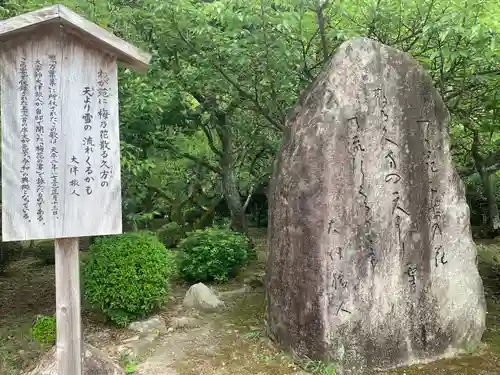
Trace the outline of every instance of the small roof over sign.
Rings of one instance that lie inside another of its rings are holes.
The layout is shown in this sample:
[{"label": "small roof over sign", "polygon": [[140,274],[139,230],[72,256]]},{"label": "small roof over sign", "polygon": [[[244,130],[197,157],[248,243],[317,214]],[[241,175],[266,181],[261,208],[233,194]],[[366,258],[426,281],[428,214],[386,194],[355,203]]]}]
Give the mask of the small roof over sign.
[{"label": "small roof over sign", "polygon": [[143,72],[147,71],[151,55],[141,50],[75,13],[62,5],[59,4],[38,10],[7,19],[0,22],[0,42],[4,42],[21,34],[34,32],[39,26],[50,24],[59,24],[68,29],[68,32],[75,34],[84,40],[90,42],[96,49],[100,49],[114,56],[125,65],[138,71]]}]

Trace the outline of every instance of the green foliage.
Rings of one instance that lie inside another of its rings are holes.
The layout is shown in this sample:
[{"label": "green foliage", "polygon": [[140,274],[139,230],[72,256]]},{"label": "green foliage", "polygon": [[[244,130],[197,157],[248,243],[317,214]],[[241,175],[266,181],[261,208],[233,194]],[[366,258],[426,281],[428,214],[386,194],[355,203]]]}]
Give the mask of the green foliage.
[{"label": "green foliage", "polygon": [[137,367],[136,361],[134,357],[129,353],[125,351],[120,352],[120,353],[118,361],[120,365],[124,370],[126,374],[132,374],[136,371]]},{"label": "green foliage", "polygon": [[56,341],[56,318],[53,316],[42,316],[37,318],[31,329],[31,335],[34,340],[40,343],[53,345]]},{"label": "green foliage", "polygon": [[8,265],[14,258],[17,252],[23,251],[19,242],[0,242],[0,274],[6,271]]},{"label": "green foliage", "polygon": [[[339,1],[285,0],[267,2],[248,0],[174,0],[166,2],[150,0],[60,0],[63,4],[129,41],[151,52],[152,58],[148,75],[138,75],[131,70],[120,68],[119,75],[122,192],[125,223],[132,229],[150,228],[149,220],[162,216],[171,221],[192,224],[193,229],[212,224],[214,208],[221,201],[229,210],[223,214],[234,219],[243,212],[249,213],[256,225],[265,225],[267,201],[251,202],[244,211],[241,203],[267,181],[281,139],[285,115],[295,104],[299,96],[315,78],[339,44],[350,37],[366,36],[408,52],[427,69],[451,113],[453,121],[450,131],[454,158],[463,177],[468,177],[482,169],[484,173],[500,173],[500,45],[497,40],[500,21],[495,0],[442,1],[428,0],[373,0]],[[8,17],[52,3],[45,0],[5,0],[0,3],[0,17]],[[475,218],[493,215],[492,194],[487,192],[489,205],[484,205],[484,198],[470,200]],[[483,189],[480,182],[469,189]]]},{"label": "green foliage", "polygon": [[0,274],[2,274],[6,269],[13,254],[13,252],[12,248],[5,243],[0,243]]},{"label": "green foliage", "polygon": [[34,246],[34,253],[36,257],[43,261],[43,263],[47,265],[51,265],[55,264],[55,252],[54,241],[37,241]]},{"label": "green foliage", "polygon": [[322,375],[336,375],[336,370],[334,366],[330,364],[325,363],[321,361],[311,361],[309,360],[304,362],[303,366],[304,370],[308,372],[308,373]]},{"label": "green foliage", "polygon": [[148,185],[154,165],[153,161],[140,158],[140,150],[136,147],[121,141],[121,155],[122,185],[122,203],[126,221],[132,230],[137,230],[140,225],[145,221],[151,220],[155,212],[150,201],[150,190]]},{"label": "green foliage", "polygon": [[157,232],[158,237],[167,248],[172,248],[176,247],[181,240],[185,237],[185,229],[176,222],[171,222],[162,226]]},{"label": "green foliage", "polygon": [[248,261],[250,249],[248,238],[240,234],[229,229],[217,228],[207,228],[188,233],[187,237],[178,246],[180,251],[178,259],[180,275],[187,280],[195,282],[213,281],[226,282],[241,266],[245,265]]},{"label": "green foliage", "polygon": [[133,320],[144,317],[157,308],[162,306],[169,292],[169,280],[175,273],[175,259],[173,255],[159,240],[155,235],[145,232],[129,233],[118,236],[99,238],[89,247],[89,254],[84,264],[83,271],[84,297],[86,302],[103,313],[112,321],[120,326],[124,326]]}]

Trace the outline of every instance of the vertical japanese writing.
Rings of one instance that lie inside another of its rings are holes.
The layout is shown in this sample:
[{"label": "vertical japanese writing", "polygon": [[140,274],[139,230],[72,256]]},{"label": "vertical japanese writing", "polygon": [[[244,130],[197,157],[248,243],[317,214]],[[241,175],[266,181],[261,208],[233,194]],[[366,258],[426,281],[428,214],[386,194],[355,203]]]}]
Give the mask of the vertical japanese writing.
[{"label": "vertical japanese writing", "polygon": [[364,164],[362,159],[360,162],[360,169],[361,181],[359,185],[359,189],[358,192],[362,197],[365,214],[365,222],[368,227],[371,223],[371,208],[368,203],[368,196],[364,188],[365,184],[365,177]]},{"label": "vertical japanese writing", "polygon": [[85,133],[83,141],[83,145],[85,156],[85,191],[87,195],[92,195],[92,188],[91,183],[94,179],[93,175],[92,160],[92,155],[94,152],[94,141],[92,135],[92,122],[93,118],[91,105],[92,103],[92,98],[95,93],[94,87],[88,86],[83,88],[84,106],[84,113],[82,117],[84,124],[84,131]]},{"label": "vertical japanese writing", "polygon": [[360,128],[359,122],[357,117],[353,117],[348,119],[347,118],[347,122],[348,130],[349,134],[353,134],[350,143],[350,151],[352,155],[355,160],[358,154],[358,153],[366,151],[361,142],[359,134]]},{"label": "vertical japanese writing", "polygon": [[[376,101],[376,105],[380,108],[380,112],[381,118],[383,122],[383,129],[387,130],[386,125],[387,120],[388,122],[389,117],[387,112],[385,109],[387,105],[388,101],[386,96],[381,87],[373,90]],[[387,132],[384,132],[384,137],[386,133]]]},{"label": "vertical japanese writing", "polygon": [[51,183],[51,209],[52,215],[58,217],[59,213],[59,192],[60,186],[59,163],[59,156],[58,147],[59,135],[57,127],[58,121],[58,114],[57,79],[56,75],[57,61],[55,55],[49,55],[49,65],[48,74],[49,78],[48,89],[48,96],[49,118],[51,126],[49,130],[50,156],[51,174],[50,173]]},{"label": "vertical japanese writing", "polygon": [[347,280],[344,279],[344,274],[342,273],[338,273],[334,272],[332,275],[333,282],[333,286],[335,290],[339,288],[347,288],[348,284]]},{"label": "vertical japanese writing", "polygon": [[[342,269],[344,258],[349,258],[344,253],[345,248],[337,245],[345,245],[343,244],[334,242],[329,253],[331,268],[329,272],[329,287],[328,292],[329,306],[333,315],[338,316],[342,313],[351,314],[351,312],[346,305],[347,303],[345,296],[348,291],[349,284],[345,277]],[[363,165],[363,154],[366,150],[362,142],[360,125],[357,115],[346,120],[347,133],[349,138],[348,148],[348,152],[352,158],[352,166],[354,172],[358,177],[361,170],[361,181],[359,182],[360,192],[363,191],[364,178]],[[328,223],[327,232],[336,240],[343,236],[337,236],[340,232],[334,219],[330,219]]]},{"label": "vertical japanese writing", "polygon": [[425,155],[425,162],[428,167],[432,173],[438,172],[438,168],[437,168],[435,159],[433,156],[433,152],[431,144],[429,139],[430,121],[428,120],[417,120],[417,124],[422,127],[423,127],[424,138],[424,142],[427,148]]},{"label": "vertical japanese writing", "polygon": [[29,208],[30,200],[29,193],[31,189],[29,174],[30,164],[31,156],[30,158],[29,146],[30,140],[28,132],[29,127],[28,124],[28,73],[26,61],[26,57],[22,56],[19,67],[20,77],[18,85],[18,89],[20,93],[20,114],[21,124],[20,128],[21,148],[21,154],[22,154],[20,170],[21,178],[22,218],[30,222],[31,222],[30,213],[30,206]]},{"label": "vertical japanese writing", "polygon": [[339,306],[337,310],[336,315],[339,315],[340,312],[345,312],[343,313],[351,314],[351,311],[347,310],[344,306],[345,306],[345,301],[342,301]]},{"label": "vertical japanese writing", "polygon": [[99,106],[98,114],[100,122],[100,141],[99,139],[101,160],[100,167],[100,173],[101,187],[108,187],[112,171],[112,169],[109,163],[109,154],[110,148],[108,124],[109,112],[107,109],[107,99],[110,95],[109,90],[109,75],[101,69],[98,73],[97,81],[98,89],[98,102]]},{"label": "vertical japanese writing", "polygon": [[338,233],[338,230],[334,227],[335,221],[332,219],[331,219],[328,224],[328,234],[334,233]]},{"label": "vertical japanese writing", "polygon": [[[332,245],[332,249],[329,254],[329,255],[332,261],[333,263],[335,255],[334,254],[338,255],[339,259],[342,260],[343,258],[343,251],[342,247],[336,246],[335,245],[335,241],[333,247]],[[335,220],[331,219],[328,223],[328,227],[327,232],[329,234],[339,234],[339,230],[335,228]]]},{"label": "vertical japanese writing", "polygon": [[71,191],[71,195],[80,196],[80,189],[79,191],[80,183],[79,179],[80,163],[75,155],[73,155],[70,160],[69,164],[69,168],[70,178],[69,184]]},{"label": "vertical japanese writing", "polygon": [[438,189],[431,187],[430,211],[431,241],[433,243],[435,254],[435,266],[437,267],[441,264],[443,265],[447,263],[446,254],[442,242],[442,221],[441,200]]},{"label": "vertical japanese writing", "polygon": [[[358,117],[352,117],[347,120],[348,131],[352,136],[350,143],[350,151],[353,157],[353,161],[354,171],[359,170],[360,181],[358,187],[358,193],[361,197],[365,216],[365,225],[369,231],[372,221],[372,211],[368,201],[368,196],[365,189],[366,178],[365,173],[362,153],[363,153],[367,150],[361,142],[360,133],[360,127]],[[366,244],[367,254],[373,269],[377,263],[376,254],[371,237],[369,235],[366,237],[367,245]]]},{"label": "vertical japanese writing", "polygon": [[419,126],[423,127],[424,141],[427,148],[424,155],[424,159],[428,169],[427,173],[430,177],[430,191],[429,206],[430,238],[435,254],[435,267],[446,264],[447,263],[445,250],[442,243],[442,221],[441,200],[439,190],[439,182],[435,178],[436,174],[439,170],[434,157],[433,158],[434,152],[430,139],[431,122],[428,120],[418,120],[417,123]]},{"label": "vertical japanese writing", "polygon": [[[397,141],[391,135],[387,126],[389,118],[385,108],[388,101],[382,89],[373,90],[377,105],[380,109],[382,137],[381,142],[382,146],[386,146],[387,151],[384,152],[384,160],[388,168],[388,171],[385,176],[385,182],[390,184],[390,188],[392,191],[392,202],[391,213],[394,221],[393,223],[396,233],[398,246],[401,254],[404,254],[405,248],[405,236],[402,232],[403,218],[410,218],[410,215],[404,207],[400,191],[402,182],[402,177],[399,170],[399,162],[397,154],[400,147]],[[410,287],[413,292],[416,286],[416,267],[409,267],[408,272]]]},{"label": "vertical japanese writing", "polygon": [[416,279],[417,269],[417,265],[411,263],[407,265],[407,269],[408,281],[409,282],[411,291],[414,292],[416,291]]},{"label": "vertical japanese writing", "polygon": [[44,102],[43,89],[43,75],[42,70],[43,66],[40,60],[38,58],[35,62],[34,69],[35,84],[34,89],[35,103],[35,118],[36,170],[36,200],[37,208],[36,212],[38,222],[44,222],[44,195],[46,180],[45,182],[44,167],[45,146],[44,141],[44,121],[43,106]]},{"label": "vertical japanese writing", "polygon": [[430,215],[431,229],[431,241],[437,241],[441,239],[442,233],[441,225],[442,213],[440,208],[441,200],[438,194],[439,193],[438,189],[431,187]]}]

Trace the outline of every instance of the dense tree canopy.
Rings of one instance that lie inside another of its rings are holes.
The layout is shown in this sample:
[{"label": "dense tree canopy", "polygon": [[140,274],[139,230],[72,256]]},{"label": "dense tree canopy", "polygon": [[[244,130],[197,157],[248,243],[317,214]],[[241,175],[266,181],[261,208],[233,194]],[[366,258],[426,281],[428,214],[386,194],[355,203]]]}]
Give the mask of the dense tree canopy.
[{"label": "dense tree canopy", "polygon": [[[428,69],[453,118],[450,133],[455,161],[466,184],[473,224],[489,236],[500,232],[498,203],[500,199],[500,49],[496,39],[500,24],[495,0],[275,0],[169,0],[66,0],[61,2],[114,33],[143,47],[154,55],[147,75],[140,76],[126,69],[120,69],[120,99],[124,212],[128,226],[135,228],[150,225],[151,219],[161,217],[191,227],[201,227],[227,217],[235,230],[246,231],[249,220],[258,225],[265,225],[267,205],[266,191],[273,160],[279,145],[286,115],[340,43],[353,36],[363,35],[409,52]],[[0,8],[1,17],[6,18],[52,3],[40,0],[4,0]]]}]

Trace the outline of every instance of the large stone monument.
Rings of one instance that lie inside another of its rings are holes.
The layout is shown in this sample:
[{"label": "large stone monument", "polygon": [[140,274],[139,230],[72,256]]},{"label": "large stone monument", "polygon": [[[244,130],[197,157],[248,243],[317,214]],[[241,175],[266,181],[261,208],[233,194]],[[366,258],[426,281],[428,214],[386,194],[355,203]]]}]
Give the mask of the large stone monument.
[{"label": "large stone monument", "polygon": [[480,341],[485,327],[485,302],[482,283],[477,268],[475,246],[471,237],[468,207],[465,200],[463,185],[452,163],[447,130],[449,115],[429,76],[409,55],[366,38],[355,38],[342,45],[313,85],[303,96],[287,122],[285,135],[276,162],[270,189],[269,224],[269,254],[267,276],[268,332],[278,343],[299,355],[335,362],[339,374],[357,374],[372,370],[393,368],[450,356]]}]

